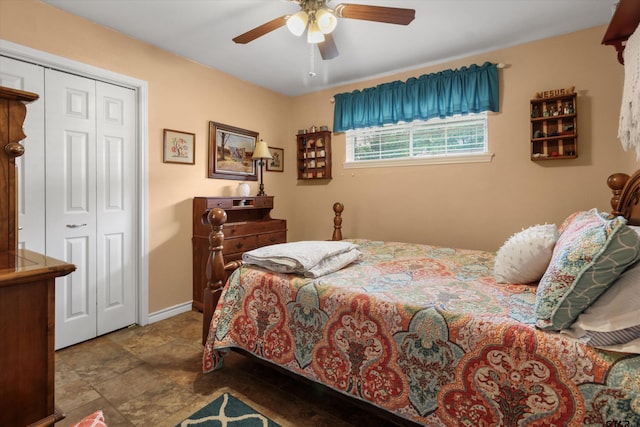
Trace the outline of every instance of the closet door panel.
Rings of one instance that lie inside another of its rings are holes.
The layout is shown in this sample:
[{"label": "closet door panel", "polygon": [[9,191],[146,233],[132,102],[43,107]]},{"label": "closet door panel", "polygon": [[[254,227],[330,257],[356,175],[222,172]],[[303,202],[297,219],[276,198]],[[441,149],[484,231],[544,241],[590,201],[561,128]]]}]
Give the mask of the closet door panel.
[{"label": "closet door panel", "polygon": [[46,251],[47,255],[67,261],[76,265],[76,272],[56,280],[56,349],[95,337],[97,317],[96,300],[96,231],[97,227],[96,196],[96,180],[95,81],[49,69],[45,73],[45,100],[47,113],[46,132]]},{"label": "closet door panel", "polygon": [[136,153],[135,149],[136,127],[134,120],[135,93],[131,90],[97,81],[96,87],[97,107],[97,214],[99,219],[97,227],[98,279],[97,309],[98,313],[97,331],[100,335],[135,323],[137,301],[135,264],[131,262],[135,252],[134,222],[135,214],[135,186],[130,184],[135,181],[135,171]]},{"label": "closet door panel", "polygon": [[18,247],[41,253],[45,252],[45,159],[44,151],[45,147],[44,124],[45,119],[44,100],[44,67],[0,56],[0,85],[10,88],[32,92],[40,95],[40,99],[27,105],[27,114],[23,126],[26,139],[21,143],[25,148],[25,153],[16,159],[16,166],[18,177]]}]

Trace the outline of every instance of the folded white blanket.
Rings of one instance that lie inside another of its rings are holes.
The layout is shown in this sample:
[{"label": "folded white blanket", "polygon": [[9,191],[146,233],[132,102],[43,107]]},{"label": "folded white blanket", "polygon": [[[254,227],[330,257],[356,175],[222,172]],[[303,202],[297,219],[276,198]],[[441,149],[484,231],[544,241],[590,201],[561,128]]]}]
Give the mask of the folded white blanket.
[{"label": "folded white blanket", "polygon": [[343,241],[299,241],[262,247],[243,254],[243,263],[255,265],[277,272],[302,274],[306,277],[318,277],[338,270],[353,262],[359,258],[360,252],[357,245]]}]

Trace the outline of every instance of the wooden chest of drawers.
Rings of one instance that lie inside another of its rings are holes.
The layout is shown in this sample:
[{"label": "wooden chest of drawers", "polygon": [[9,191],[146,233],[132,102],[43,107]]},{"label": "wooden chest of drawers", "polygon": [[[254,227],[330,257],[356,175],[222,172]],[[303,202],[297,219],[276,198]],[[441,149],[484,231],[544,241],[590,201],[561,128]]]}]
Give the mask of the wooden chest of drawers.
[{"label": "wooden chest of drawers", "polygon": [[216,207],[225,209],[227,216],[227,221],[223,229],[225,236],[223,251],[225,263],[234,260],[241,259],[243,253],[256,248],[273,244],[286,242],[286,220],[270,218],[270,212],[273,207],[273,197],[269,196],[253,197],[197,197],[193,199],[193,235],[192,239],[193,255],[193,299],[192,308],[199,311],[203,311],[203,291],[206,286],[206,265],[209,252],[209,236],[211,229],[206,220],[208,211]]}]

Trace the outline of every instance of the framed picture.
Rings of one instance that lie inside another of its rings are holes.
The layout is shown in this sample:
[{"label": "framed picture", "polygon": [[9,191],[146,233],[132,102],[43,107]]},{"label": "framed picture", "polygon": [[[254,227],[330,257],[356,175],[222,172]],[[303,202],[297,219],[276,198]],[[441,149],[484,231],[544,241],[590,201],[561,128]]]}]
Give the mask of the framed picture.
[{"label": "framed picture", "polygon": [[256,165],[252,158],[258,136],[257,132],[251,131],[211,121],[210,120],[209,133],[208,161],[209,163],[209,178],[217,178],[241,180],[248,180],[257,181]]},{"label": "framed picture", "polygon": [[283,172],[284,164],[284,149],[280,148],[273,147],[269,147],[269,150],[272,156],[272,159],[266,161],[266,170],[269,171]]},{"label": "framed picture", "polygon": [[195,135],[196,134],[168,129],[164,129],[164,138],[163,163],[195,164]]}]

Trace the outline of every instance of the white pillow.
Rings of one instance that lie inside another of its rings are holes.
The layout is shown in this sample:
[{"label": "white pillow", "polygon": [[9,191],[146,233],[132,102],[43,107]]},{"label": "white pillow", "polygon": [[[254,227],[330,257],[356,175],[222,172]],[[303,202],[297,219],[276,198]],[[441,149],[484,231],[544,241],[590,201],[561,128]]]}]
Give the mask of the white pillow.
[{"label": "white pillow", "polygon": [[530,283],[540,280],[549,265],[555,244],[559,236],[558,230],[555,224],[546,224],[529,227],[515,234],[508,239],[497,252],[494,270],[494,276],[497,283]]}]

